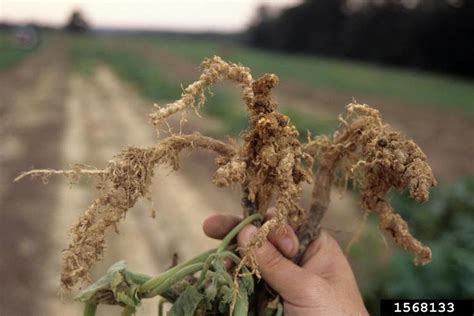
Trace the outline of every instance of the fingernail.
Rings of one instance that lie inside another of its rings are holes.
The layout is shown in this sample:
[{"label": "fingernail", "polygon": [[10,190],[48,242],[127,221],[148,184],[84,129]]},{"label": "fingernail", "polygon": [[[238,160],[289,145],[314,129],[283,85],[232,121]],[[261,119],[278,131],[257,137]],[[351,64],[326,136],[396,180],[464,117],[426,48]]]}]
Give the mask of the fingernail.
[{"label": "fingernail", "polygon": [[278,248],[283,252],[286,254],[290,254],[293,252],[294,246],[294,242],[292,238],[290,236],[284,235],[282,238],[278,239]]}]

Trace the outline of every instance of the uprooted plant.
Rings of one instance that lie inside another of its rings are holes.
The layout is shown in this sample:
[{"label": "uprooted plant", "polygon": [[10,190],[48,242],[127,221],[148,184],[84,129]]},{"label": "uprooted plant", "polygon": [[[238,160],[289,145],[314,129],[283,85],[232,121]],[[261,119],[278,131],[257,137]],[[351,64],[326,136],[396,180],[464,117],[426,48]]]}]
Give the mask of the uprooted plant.
[{"label": "uprooted plant", "polygon": [[[249,115],[249,127],[242,133],[240,142],[225,143],[199,134],[181,134],[158,138],[157,144],[149,148],[128,147],[124,149],[103,169],[95,169],[77,165],[71,170],[32,170],[17,177],[38,176],[45,179],[54,174],[61,174],[74,179],[84,176],[97,177],[99,195],[72,228],[70,245],[63,253],[61,283],[64,288],[69,289],[81,282],[90,280],[89,274],[94,264],[104,256],[106,231],[116,226],[139,199],[148,196],[155,168],[160,165],[171,165],[176,171],[179,167],[179,155],[183,150],[204,149],[215,153],[217,168],[212,182],[220,188],[236,183],[241,186],[244,220],[227,235],[218,247],[153,277],[129,271],[124,261],[112,265],[106,275],[81,292],[76,298],[86,304],[84,315],[95,315],[97,304],[116,304],[124,307],[122,315],[133,315],[142,300],[158,296],[162,298],[159,307],[161,314],[164,301],[172,304],[169,315],[213,315],[218,314],[245,315],[249,313],[261,315],[282,315],[280,298],[263,287],[257,287],[264,295],[256,293],[256,281],[259,277],[258,267],[251,251],[261,245],[271,230],[283,231],[288,223],[297,231],[301,247],[295,259],[296,263],[307,245],[318,236],[321,220],[330,204],[330,189],[336,183],[351,181],[359,193],[363,208],[377,215],[381,227],[391,235],[396,245],[413,254],[416,265],[431,262],[431,251],[412,236],[405,221],[392,209],[385,195],[390,191],[408,189],[412,198],[421,203],[429,198],[429,190],[436,182],[424,154],[416,144],[382,122],[379,112],[366,105],[348,104],[345,115],[340,117],[340,129],[331,137],[322,136],[308,137],[307,143],[300,143],[298,131],[284,114],[279,113],[270,92],[278,83],[277,75],[267,74],[254,80],[248,68],[214,57],[203,62],[201,77],[185,89],[180,99],[164,107],[158,107],[150,116],[157,131],[169,116],[192,108],[196,111],[205,104],[205,91],[215,83],[225,80],[235,81],[240,85],[244,102]],[[232,240],[244,226],[250,223],[258,224],[259,228],[254,240],[244,250],[238,251]],[[304,182],[313,183],[314,188],[309,212],[303,209],[299,203]],[[275,204],[275,216],[265,222],[262,216],[272,200]],[[231,260],[236,264],[229,270],[223,260]]]}]

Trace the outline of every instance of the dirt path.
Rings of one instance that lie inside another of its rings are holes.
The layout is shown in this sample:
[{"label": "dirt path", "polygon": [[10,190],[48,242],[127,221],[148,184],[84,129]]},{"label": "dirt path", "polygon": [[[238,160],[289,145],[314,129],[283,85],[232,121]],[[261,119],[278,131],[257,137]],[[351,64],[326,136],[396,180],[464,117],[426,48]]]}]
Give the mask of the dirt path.
[{"label": "dirt path", "polygon": [[38,315],[42,305],[43,293],[47,292],[47,276],[45,272],[49,257],[56,255],[51,247],[52,241],[49,229],[54,214],[51,210],[57,202],[58,181],[52,181],[47,187],[28,181],[13,184],[12,180],[23,170],[35,167],[42,168],[60,163],[61,152],[59,147],[64,127],[64,111],[61,103],[67,90],[63,80],[67,72],[67,66],[62,52],[64,43],[60,41],[56,41],[36,55],[24,61],[16,68],[0,76],[1,84],[0,104],[1,108],[0,143],[0,207],[2,214],[0,225],[1,236],[0,241],[0,277],[1,281],[0,302],[0,315]]}]

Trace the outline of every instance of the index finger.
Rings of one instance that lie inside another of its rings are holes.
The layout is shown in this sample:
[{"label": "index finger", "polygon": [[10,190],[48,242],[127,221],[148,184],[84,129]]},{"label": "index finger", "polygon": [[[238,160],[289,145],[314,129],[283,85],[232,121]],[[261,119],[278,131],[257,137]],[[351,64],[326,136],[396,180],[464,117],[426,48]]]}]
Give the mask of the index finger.
[{"label": "index finger", "polygon": [[238,216],[226,214],[215,214],[205,219],[203,223],[203,230],[206,235],[212,238],[217,239],[223,239],[227,234],[230,230],[240,223],[242,219]]}]

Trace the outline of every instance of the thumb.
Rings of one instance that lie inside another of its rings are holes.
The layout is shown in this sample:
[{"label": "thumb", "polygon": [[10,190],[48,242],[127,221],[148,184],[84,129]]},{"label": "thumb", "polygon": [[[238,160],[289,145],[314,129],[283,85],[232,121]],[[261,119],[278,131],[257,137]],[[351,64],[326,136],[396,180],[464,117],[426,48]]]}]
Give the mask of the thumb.
[{"label": "thumb", "polygon": [[[253,250],[254,255],[260,272],[264,280],[276,291],[282,296],[285,301],[297,304],[306,305],[308,301],[316,297],[321,290],[326,287],[325,281],[308,271],[303,269],[286,258],[280,253],[274,245],[267,240],[262,246]],[[257,231],[256,227],[252,225],[248,225],[240,232],[237,238],[239,247],[244,248],[252,241],[254,236]]]}]

